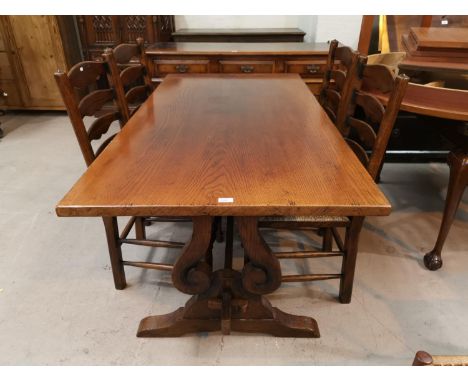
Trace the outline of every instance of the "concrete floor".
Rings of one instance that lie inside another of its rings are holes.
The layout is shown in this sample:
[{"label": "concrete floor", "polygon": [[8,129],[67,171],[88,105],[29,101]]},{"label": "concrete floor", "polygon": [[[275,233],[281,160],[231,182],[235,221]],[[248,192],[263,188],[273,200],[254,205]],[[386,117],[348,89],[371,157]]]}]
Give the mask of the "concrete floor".
[{"label": "concrete floor", "polygon": [[[24,113],[2,117],[6,136],[0,142],[0,365],[358,365],[410,365],[416,350],[423,349],[435,354],[468,354],[468,276],[468,194],[462,203],[444,251],[444,268],[436,272],[427,271],[422,264],[422,255],[432,248],[438,231],[448,176],[447,166],[440,164],[389,164],[384,167],[382,187],[394,207],[394,212],[388,217],[367,219],[362,233],[352,304],[344,305],[337,302],[338,281],[284,285],[269,297],[273,304],[290,313],[310,315],[317,319],[322,335],[321,339],[292,339],[253,335],[200,334],[181,338],[157,339],[137,339],[135,335],[139,320],[147,315],[167,313],[182,305],[188,297],[171,287],[169,273],[127,268],[128,288],[122,291],[114,290],[101,219],[93,218],[57,218],[54,211],[55,205],[86,168],[67,117],[61,113]],[[337,259],[317,260],[285,264],[285,273],[307,269],[331,272],[339,270]],[[175,251],[125,247],[126,258],[169,261],[176,255]],[[184,240],[190,236],[190,224],[176,228],[170,224],[150,227],[150,236]],[[285,231],[267,234],[268,242],[285,247],[299,239],[303,243],[317,241],[314,236],[304,231],[296,235]],[[214,252],[221,255],[223,247],[218,244]]]}]

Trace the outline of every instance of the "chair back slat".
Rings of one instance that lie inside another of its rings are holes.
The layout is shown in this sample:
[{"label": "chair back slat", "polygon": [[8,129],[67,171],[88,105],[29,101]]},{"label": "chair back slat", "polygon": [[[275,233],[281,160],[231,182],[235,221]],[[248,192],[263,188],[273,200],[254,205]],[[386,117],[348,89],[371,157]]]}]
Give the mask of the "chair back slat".
[{"label": "chair back slat", "polygon": [[345,84],[346,78],[346,72],[345,72],[342,70],[335,70],[331,72],[331,79],[335,80],[334,81],[334,88],[341,92],[343,89]]},{"label": "chair back slat", "polygon": [[114,93],[112,89],[99,89],[101,90],[96,90],[88,94],[81,99],[78,105],[79,110],[82,117],[87,116],[91,116],[95,115],[98,111],[102,109],[104,105],[109,103],[113,101],[114,97]]},{"label": "chair back slat", "polygon": [[394,73],[385,65],[379,64],[373,64],[371,65],[366,65],[363,71],[362,80],[362,89],[365,90],[369,87],[382,93],[390,93],[393,89],[394,85],[395,77]]},{"label": "chair back slat", "polygon": [[118,121],[120,116],[119,112],[110,112],[95,119],[91,125],[88,129],[88,137],[90,141],[99,139],[109,130],[110,126],[114,121]]},{"label": "chair back slat", "polygon": [[358,92],[355,97],[355,104],[361,107],[366,115],[366,118],[372,123],[377,124],[381,122],[385,113],[385,109],[382,104],[375,96],[365,93]]},{"label": "chair back slat", "polygon": [[346,68],[346,71],[350,69],[353,64],[353,61],[355,56],[357,52],[354,51],[350,48],[346,46],[341,46],[343,47],[337,47],[334,55],[335,61],[339,60],[340,64]]},{"label": "chair back slat", "polygon": [[327,105],[326,104],[323,108],[324,110],[327,114],[331,121],[334,123],[336,122],[336,112],[333,110]]},{"label": "chair back slat", "polygon": [[130,64],[132,60],[139,62],[141,54],[140,47],[138,44],[122,43],[113,48],[113,53],[115,58],[118,65],[126,65]]},{"label": "chair back slat", "polygon": [[[144,85],[140,85],[142,86],[137,86],[130,89],[125,95],[128,104],[131,105],[144,103],[143,102],[147,99],[148,95],[148,88]],[[134,107],[138,106],[140,105],[137,105]]]},{"label": "chair back slat", "polygon": [[336,122],[336,117],[338,112],[339,106],[341,99],[340,93],[337,90],[333,89],[328,89],[324,92],[327,99],[327,102],[324,108],[333,111],[335,118],[332,122]]},{"label": "chair back slat", "polygon": [[73,88],[77,88],[83,90],[88,90],[88,86],[95,85],[98,81],[103,80],[107,83],[107,75],[105,66],[100,62],[88,61],[78,63],[72,67],[68,73],[68,77],[71,85]]},{"label": "chair back slat", "polygon": [[356,133],[362,143],[367,147],[372,147],[375,143],[376,138],[376,134],[374,130],[371,125],[364,121],[353,117],[348,117],[348,124]]},{"label": "chair back slat", "polygon": [[142,81],[144,74],[145,76],[144,72],[145,68],[142,65],[138,64],[138,65],[126,67],[125,69],[121,70],[120,75],[122,83],[124,87],[138,82],[139,80],[141,84],[145,82]]},{"label": "chair back slat", "polygon": [[347,138],[345,138],[345,142],[346,141],[348,145],[358,158],[363,165],[366,169],[369,163],[369,158],[367,154],[365,149],[358,143],[354,140]]}]

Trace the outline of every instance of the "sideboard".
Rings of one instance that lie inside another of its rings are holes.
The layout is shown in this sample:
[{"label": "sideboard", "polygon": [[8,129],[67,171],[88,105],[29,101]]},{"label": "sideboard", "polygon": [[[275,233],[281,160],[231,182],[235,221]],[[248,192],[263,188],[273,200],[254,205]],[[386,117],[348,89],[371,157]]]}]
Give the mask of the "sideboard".
[{"label": "sideboard", "polygon": [[328,44],[324,43],[194,43],[185,43],[169,42],[167,43],[157,43],[149,46],[146,51],[149,60],[149,64],[152,80],[156,83],[160,83],[167,74],[176,73],[243,73],[247,74],[254,73],[299,73],[306,84],[315,95],[319,93],[326,64],[328,52]]}]

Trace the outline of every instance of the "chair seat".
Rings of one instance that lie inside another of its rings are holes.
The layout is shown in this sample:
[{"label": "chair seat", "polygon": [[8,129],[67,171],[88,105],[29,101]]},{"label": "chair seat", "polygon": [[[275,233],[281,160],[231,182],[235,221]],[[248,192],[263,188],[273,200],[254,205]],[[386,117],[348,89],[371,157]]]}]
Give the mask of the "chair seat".
[{"label": "chair seat", "polygon": [[270,217],[264,217],[260,218],[258,223],[259,227],[280,228],[309,228],[343,227],[348,226],[350,222],[349,218],[345,217],[327,216],[272,216]]}]

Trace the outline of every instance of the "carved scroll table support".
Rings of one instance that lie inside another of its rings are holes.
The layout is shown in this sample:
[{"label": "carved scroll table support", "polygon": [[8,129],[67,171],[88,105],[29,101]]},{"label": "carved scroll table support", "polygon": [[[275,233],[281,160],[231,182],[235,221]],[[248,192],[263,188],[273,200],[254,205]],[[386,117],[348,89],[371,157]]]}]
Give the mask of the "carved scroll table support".
[{"label": "carved scroll table support", "polygon": [[448,162],[450,169],[450,176],[446,199],[442,221],[435,247],[428,253],[424,257],[424,263],[427,268],[434,271],[442,267],[442,263],[441,252],[454,219],[457,210],[464,192],[468,184],[468,152],[451,152],[448,157]]},{"label": "carved scroll table support", "polygon": [[247,254],[248,261],[241,272],[227,268],[212,272],[210,267],[204,260],[206,254],[212,244],[211,217],[193,217],[193,238],[185,247],[181,256],[175,264],[172,276],[174,284],[181,292],[195,295],[184,306],[169,314],[147,317],[142,320],[137,333],[137,337],[174,337],[196,332],[220,331],[224,334],[229,334],[233,331],[269,334],[280,337],[320,337],[318,326],[313,318],[288,314],[272,306],[263,294],[270,293],[277,289],[281,282],[281,270],[278,262],[258,232],[256,218],[244,217],[236,217],[240,236]]}]

